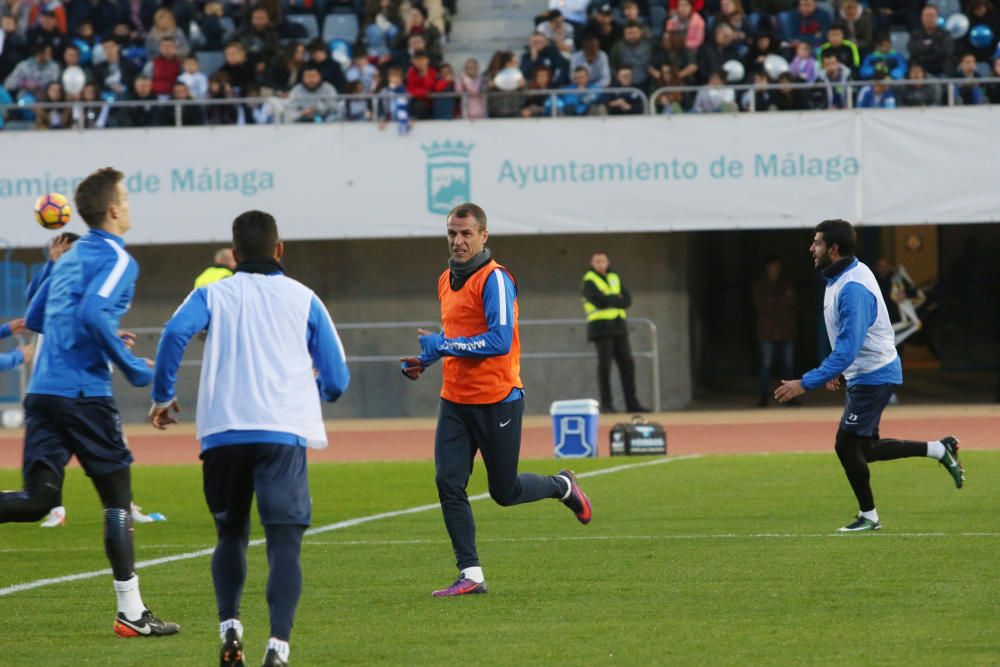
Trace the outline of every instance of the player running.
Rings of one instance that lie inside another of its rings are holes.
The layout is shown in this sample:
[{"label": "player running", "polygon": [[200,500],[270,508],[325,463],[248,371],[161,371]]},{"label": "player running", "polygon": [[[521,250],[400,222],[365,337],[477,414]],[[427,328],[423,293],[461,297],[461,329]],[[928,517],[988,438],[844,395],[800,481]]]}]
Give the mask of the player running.
[{"label": "player running", "polygon": [[492,259],[490,250],[485,247],[488,237],[486,213],[478,205],[467,203],[454,208],[446,218],[450,265],[437,279],[443,329],[441,333],[419,330],[420,356],[401,358],[403,374],[416,381],[426,367],[443,357],[443,382],[435,444],[436,481],[444,519],[457,560],[459,576],[451,586],[431,593],[437,597],[487,593],[487,588],[476,547],[474,521],[466,490],[477,449],[481,452],[487,471],[490,495],[499,505],[509,506],[551,498],[560,499],[584,525],[591,521],[591,504],[572,471],[564,470],[553,476],[517,472],[520,443],[524,393],[520,375],[520,353],[516,285],[508,270]]}]

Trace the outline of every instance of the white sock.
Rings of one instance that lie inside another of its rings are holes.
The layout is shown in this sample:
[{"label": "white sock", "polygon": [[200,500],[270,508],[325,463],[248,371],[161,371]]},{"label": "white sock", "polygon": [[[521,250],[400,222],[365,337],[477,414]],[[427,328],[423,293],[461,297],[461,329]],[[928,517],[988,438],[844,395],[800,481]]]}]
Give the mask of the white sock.
[{"label": "white sock", "polygon": [[227,629],[235,628],[239,638],[242,639],[243,635],[243,627],[241,622],[239,619],[233,618],[234,619],[229,619],[220,623],[220,640],[225,641]]},{"label": "white sock", "polygon": [[475,567],[469,567],[461,570],[461,575],[465,578],[478,583],[484,583],[484,576],[482,568],[478,566]]},{"label": "white sock", "polygon": [[566,500],[571,495],[572,489],[572,484],[569,478],[563,475],[557,475],[558,478],[562,480],[566,483],[567,489],[565,493],[560,500]]},{"label": "white sock", "polygon": [[939,440],[927,442],[927,452],[926,456],[940,460],[943,459],[946,452],[944,445]]},{"label": "white sock", "polygon": [[859,513],[861,517],[877,523],[879,522],[878,514],[876,509],[869,511],[863,511]]},{"label": "white sock", "polygon": [[138,620],[142,615],[146,608],[141,598],[139,586],[139,579],[137,575],[133,575],[130,579],[123,581],[114,580],[114,586],[117,596],[118,611],[124,614],[126,619],[131,620]]},{"label": "white sock", "polygon": [[268,642],[265,652],[268,650],[273,649],[277,652],[278,656],[282,661],[287,662],[289,657],[290,649],[288,642],[272,637],[271,637]]}]

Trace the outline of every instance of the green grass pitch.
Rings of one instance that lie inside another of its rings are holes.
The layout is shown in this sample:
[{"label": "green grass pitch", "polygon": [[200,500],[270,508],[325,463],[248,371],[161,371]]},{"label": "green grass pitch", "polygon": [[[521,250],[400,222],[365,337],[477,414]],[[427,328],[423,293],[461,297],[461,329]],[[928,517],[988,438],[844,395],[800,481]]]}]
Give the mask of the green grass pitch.
[{"label": "green grass pitch", "polygon": [[[304,588],[292,640],[291,662],[299,665],[370,664],[620,665],[699,664],[985,665],[1000,662],[1000,589],[996,572],[1000,559],[1000,524],[994,480],[1000,478],[1000,451],[962,452],[970,481],[957,492],[945,470],[927,458],[873,464],[873,481],[884,528],[879,534],[835,536],[832,531],[852,518],[854,500],[834,454],[704,457],[628,469],[580,480],[594,502],[594,521],[584,528],[556,501],[503,509],[486,500],[473,502],[489,595],[433,600],[429,591],[448,584],[456,573],[439,510],[424,511],[306,537],[303,554]],[[120,640],[111,633],[115,601],[108,575],[0,596],[0,662],[5,665],[208,665],[217,661],[218,636],[208,556],[140,569],[144,599],[156,613],[182,624],[182,634],[172,638]],[[0,525],[0,587],[105,568],[97,496],[79,469],[72,469],[64,491],[70,519],[63,529],[43,530],[34,525]],[[310,470],[315,526],[436,502],[432,463],[315,464]],[[137,556],[144,560],[211,547],[214,537],[196,466],[134,467],[135,496],[147,511],[163,511],[169,522],[136,527]],[[264,549],[251,547],[243,610],[249,665],[259,664],[267,637]],[[578,472],[640,462],[637,458],[573,461]],[[553,473],[560,461],[526,461],[521,469]],[[18,487],[18,471],[2,470],[0,488]],[[469,493],[486,489],[480,462]],[[256,524],[251,538],[263,536]]]}]

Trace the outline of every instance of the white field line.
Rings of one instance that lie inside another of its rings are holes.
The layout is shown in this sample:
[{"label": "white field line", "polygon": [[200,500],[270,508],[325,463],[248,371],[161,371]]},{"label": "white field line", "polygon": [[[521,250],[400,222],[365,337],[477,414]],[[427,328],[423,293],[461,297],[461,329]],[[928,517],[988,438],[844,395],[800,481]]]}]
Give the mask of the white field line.
[{"label": "white field line", "polygon": [[[340,521],[307,530],[306,535],[314,535],[349,528],[371,522],[439,509],[439,503],[433,503]],[[36,580],[0,588],[0,597],[41,587],[89,579],[113,574],[110,568]],[[679,461],[700,458],[700,454],[668,458],[656,459],[639,463],[627,464],[581,473],[576,477],[583,478],[620,472],[633,469]],[[167,556],[136,562],[136,570],[211,555],[215,547],[213,547]],[[468,497],[471,502],[489,498],[488,492]],[[259,546],[265,544],[265,540],[260,538],[249,541],[249,546]]]}]

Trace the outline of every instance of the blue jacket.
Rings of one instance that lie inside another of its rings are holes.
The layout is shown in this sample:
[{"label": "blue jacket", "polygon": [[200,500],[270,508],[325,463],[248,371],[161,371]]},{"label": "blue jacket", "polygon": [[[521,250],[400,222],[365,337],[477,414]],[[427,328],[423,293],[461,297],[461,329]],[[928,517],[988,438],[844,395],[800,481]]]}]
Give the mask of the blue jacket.
[{"label": "blue jacket", "polygon": [[[24,361],[24,355],[19,348],[7,353],[0,353],[0,371],[10,370],[19,367]],[[12,335],[11,329],[7,323],[0,326],[0,339],[6,338]]]},{"label": "blue jacket", "polygon": [[30,330],[45,334],[45,342],[40,351],[27,393],[75,397],[112,396],[110,361],[118,367],[133,386],[146,386],[152,379],[152,371],[143,360],[134,356],[118,335],[119,321],[130,307],[139,270],[137,262],[126,252],[122,238],[102,230],[93,229],[80,239],[51,267],[49,278],[42,283],[28,306],[26,325]]}]

